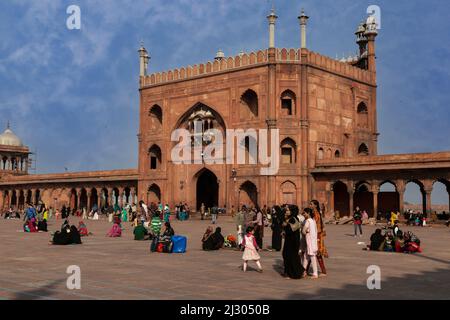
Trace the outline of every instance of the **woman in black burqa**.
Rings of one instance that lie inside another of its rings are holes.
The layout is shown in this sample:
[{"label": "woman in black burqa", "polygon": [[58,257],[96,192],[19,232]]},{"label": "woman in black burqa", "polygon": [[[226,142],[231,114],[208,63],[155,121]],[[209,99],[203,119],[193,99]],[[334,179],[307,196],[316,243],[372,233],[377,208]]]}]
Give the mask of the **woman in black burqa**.
[{"label": "woman in black burqa", "polygon": [[272,222],[271,226],[272,232],[272,249],[278,251],[280,251],[282,247],[282,234],[283,228],[282,223],[283,225],[284,216],[282,210],[279,206],[275,206],[272,210]]},{"label": "woman in black burqa", "polygon": [[285,237],[284,245],[282,254],[284,262],[284,276],[287,278],[296,279],[300,279],[302,274],[302,270],[300,258],[299,254],[300,244],[300,232],[301,226],[299,221],[297,217],[298,213],[298,206],[293,206],[289,208],[288,207],[285,213],[286,217],[282,224]]}]

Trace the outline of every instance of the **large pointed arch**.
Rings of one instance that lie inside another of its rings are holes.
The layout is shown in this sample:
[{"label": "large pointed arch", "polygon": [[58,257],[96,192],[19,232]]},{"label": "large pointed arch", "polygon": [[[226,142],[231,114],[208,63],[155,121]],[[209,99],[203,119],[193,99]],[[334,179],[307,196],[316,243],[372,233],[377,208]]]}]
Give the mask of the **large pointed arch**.
[{"label": "large pointed arch", "polygon": [[189,130],[189,121],[191,116],[197,112],[201,112],[203,110],[206,116],[208,111],[210,112],[213,118],[214,118],[218,125],[213,127],[217,129],[221,129],[225,132],[227,125],[224,119],[219,112],[218,112],[212,107],[202,102],[197,102],[185,112],[183,114],[178,120],[173,128],[173,130],[181,128]]}]

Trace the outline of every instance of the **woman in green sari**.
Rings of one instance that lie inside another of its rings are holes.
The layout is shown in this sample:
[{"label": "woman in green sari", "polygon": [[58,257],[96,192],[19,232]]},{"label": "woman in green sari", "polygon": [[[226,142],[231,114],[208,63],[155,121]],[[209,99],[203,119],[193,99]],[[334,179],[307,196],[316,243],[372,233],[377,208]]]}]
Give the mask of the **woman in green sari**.
[{"label": "woman in green sari", "polygon": [[128,221],[127,215],[128,213],[126,208],[125,206],[122,210],[122,214],[121,212],[122,215],[121,220],[125,222]]}]

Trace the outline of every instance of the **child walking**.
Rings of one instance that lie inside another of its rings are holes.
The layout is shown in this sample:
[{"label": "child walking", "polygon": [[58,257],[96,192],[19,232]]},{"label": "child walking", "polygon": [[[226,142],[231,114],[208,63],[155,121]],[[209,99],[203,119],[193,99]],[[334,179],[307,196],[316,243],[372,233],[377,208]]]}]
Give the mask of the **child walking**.
[{"label": "child walking", "polygon": [[244,252],[242,258],[244,260],[243,265],[243,271],[246,272],[248,263],[248,261],[255,261],[259,269],[257,271],[261,273],[263,271],[262,268],[260,261],[260,256],[258,252],[259,248],[256,242],[256,240],[254,236],[254,228],[250,226],[246,228],[246,236],[245,234],[242,244],[243,249],[244,247]]}]

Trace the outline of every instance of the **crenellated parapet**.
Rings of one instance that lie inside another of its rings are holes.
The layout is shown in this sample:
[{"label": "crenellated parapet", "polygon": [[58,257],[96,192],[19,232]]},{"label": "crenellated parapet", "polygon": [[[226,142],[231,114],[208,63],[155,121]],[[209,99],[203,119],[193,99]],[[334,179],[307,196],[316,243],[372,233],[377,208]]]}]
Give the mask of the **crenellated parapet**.
[{"label": "crenellated parapet", "polygon": [[[141,87],[156,85],[174,81],[190,79],[216,73],[229,71],[254,66],[263,65],[269,63],[268,50],[259,50],[259,51],[248,53],[242,53],[234,57],[226,57],[222,59],[180,68],[162,72],[154,73],[141,78]],[[368,83],[375,83],[375,77],[369,72],[347,63],[336,60],[305,49],[307,53],[307,60],[302,62],[337,74],[352,78],[356,80]],[[275,59],[277,63],[301,63],[301,49],[275,48]]]},{"label": "crenellated parapet", "polygon": [[363,82],[368,83],[375,84],[376,82],[375,74],[366,70],[359,68],[348,63],[339,61],[335,59],[319,54],[309,50],[308,55],[308,63],[313,66],[344,76]]},{"label": "crenellated parapet", "polygon": [[143,78],[142,86],[154,85],[172,81],[183,80],[220,72],[237,69],[253,65],[263,64],[268,61],[268,57],[267,50],[260,50],[256,52],[244,53],[236,56],[208,62],[180,68],[164,72],[154,73]]}]

